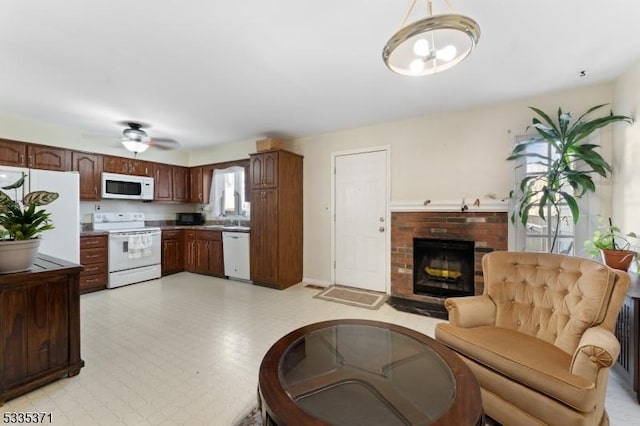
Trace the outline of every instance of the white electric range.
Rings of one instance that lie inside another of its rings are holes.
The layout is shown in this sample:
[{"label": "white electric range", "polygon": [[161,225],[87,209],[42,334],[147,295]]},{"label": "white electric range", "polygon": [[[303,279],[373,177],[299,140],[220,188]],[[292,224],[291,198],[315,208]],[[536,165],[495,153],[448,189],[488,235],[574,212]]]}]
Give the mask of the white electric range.
[{"label": "white electric range", "polygon": [[146,227],[143,213],[128,212],[124,213],[93,213],[93,226],[94,230],[108,231],[109,235],[108,240],[108,260],[109,280],[107,288],[114,288],[161,277],[161,231],[159,227]]}]

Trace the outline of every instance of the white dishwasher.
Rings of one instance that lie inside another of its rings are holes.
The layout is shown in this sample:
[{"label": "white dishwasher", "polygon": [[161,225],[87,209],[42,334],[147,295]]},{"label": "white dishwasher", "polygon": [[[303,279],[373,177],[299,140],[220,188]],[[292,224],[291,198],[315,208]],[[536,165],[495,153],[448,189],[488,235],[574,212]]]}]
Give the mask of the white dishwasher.
[{"label": "white dishwasher", "polygon": [[224,260],[224,273],[231,279],[250,280],[250,269],[249,250],[250,234],[246,232],[230,232],[222,231]]}]

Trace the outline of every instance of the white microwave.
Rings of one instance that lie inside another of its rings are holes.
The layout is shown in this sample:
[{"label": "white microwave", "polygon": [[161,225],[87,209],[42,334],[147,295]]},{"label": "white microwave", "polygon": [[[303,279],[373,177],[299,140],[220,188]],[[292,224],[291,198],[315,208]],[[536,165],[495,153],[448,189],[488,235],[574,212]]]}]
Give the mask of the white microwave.
[{"label": "white microwave", "polygon": [[101,186],[102,190],[101,195],[103,199],[120,199],[143,200],[153,200],[154,194],[154,179],[151,177],[126,175],[102,172]]}]

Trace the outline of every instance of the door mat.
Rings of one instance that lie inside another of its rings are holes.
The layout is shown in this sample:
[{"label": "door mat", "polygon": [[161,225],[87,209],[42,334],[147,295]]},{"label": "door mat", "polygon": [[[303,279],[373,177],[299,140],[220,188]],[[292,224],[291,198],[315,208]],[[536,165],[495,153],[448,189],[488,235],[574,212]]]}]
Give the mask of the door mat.
[{"label": "door mat", "polygon": [[377,310],[383,305],[387,298],[387,294],[347,287],[335,285],[327,288],[321,292],[314,296],[314,298],[331,301],[348,305],[360,307],[373,310]]}]

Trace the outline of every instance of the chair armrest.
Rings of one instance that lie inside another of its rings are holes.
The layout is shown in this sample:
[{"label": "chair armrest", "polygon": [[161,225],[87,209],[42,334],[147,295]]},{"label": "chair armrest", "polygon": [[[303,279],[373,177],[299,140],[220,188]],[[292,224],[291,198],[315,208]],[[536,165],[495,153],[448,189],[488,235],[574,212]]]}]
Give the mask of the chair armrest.
[{"label": "chair armrest", "polygon": [[620,351],[620,345],[614,334],[605,328],[597,326],[587,329],[583,334],[576,350],[573,355],[571,366],[571,373],[577,375],[587,378],[596,382],[599,370],[603,368],[609,368],[615,363]]},{"label": "chair armrest", "polygon": [[450,298],[445,300],[445,307],[449,314],[449,321],[452,325],[460,327],[467,328],[495,324],[496,306],[490,297],[486,295],[479,296],[474,296]]}]

